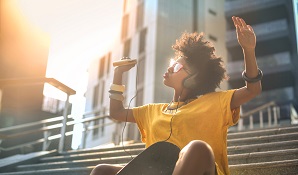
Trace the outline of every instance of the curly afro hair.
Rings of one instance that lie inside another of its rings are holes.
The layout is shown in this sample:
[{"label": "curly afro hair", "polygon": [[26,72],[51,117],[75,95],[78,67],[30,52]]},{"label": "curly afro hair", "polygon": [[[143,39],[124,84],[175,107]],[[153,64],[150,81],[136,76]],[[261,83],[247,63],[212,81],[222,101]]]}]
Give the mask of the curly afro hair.
[{"label": "curly afro hair", "polygon": [[196,32],[192,33],[188,33],[184,32],[180,38],[176,42],[172,47],[175,51],[175,54],[177,57],[182,56],[186,57],[186,61],[189,66],[194,73],[197,73],[197,76],[194,78],[196,82],[197,86],[192,95],[196,96],[205,94],[210,92],[214,92],[215,90],[220,84],[223,79],[227,79],[225,67],[224,69],[223,65],[223,61],[221,57],[217,57],[214,52],[215,52],[215,48],[213,46],[210,42],[205,40],[202,33],[198,33]]}]

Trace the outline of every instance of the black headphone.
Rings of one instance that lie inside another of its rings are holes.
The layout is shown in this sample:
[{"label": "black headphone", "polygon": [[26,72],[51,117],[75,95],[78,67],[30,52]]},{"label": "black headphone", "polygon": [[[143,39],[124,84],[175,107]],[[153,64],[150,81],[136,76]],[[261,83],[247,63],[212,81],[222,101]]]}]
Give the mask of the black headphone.
[{"label": "black headphone", "polygon": [[183,81],[183,83],[182,81],[184,87],[190,89],[196,89],[198,86],[198,81],[197,83],[196,78],[198,74],[199,73],[195,73],[193,74],[192,74],[186,77]]}]

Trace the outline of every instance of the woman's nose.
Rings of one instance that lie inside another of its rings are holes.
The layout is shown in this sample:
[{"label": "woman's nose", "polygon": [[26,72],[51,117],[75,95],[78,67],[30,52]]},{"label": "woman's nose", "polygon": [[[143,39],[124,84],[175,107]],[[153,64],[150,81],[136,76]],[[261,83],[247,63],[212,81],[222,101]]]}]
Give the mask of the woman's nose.
[{"label": "woman's nose", "polygon": [[169,66],[167,69],[167,71],[172,73],[173,71],[173,66]]}]

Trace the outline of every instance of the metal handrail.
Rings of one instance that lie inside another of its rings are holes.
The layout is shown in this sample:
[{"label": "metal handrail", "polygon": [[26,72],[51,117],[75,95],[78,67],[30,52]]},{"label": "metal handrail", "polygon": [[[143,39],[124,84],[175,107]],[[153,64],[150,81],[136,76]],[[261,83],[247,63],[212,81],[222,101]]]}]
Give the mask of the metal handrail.
[{"label": "metal handrail", "polygon": [[[9,134],[5,135],[6,134],[0,134],[0,139],[13,139],[32,134],[32,133],[41,132],[39,131],[47,132],[54,129],[61,128],[64,126],[61,124],[53,124],[55,125],[51,125],[32,130],[22,132],[22,133],[13,134]],[[27,146],[41,143],[46,142],[49,140],[53,140],[61,138],[61,134],[56,134],[58,135],[49,136],[46,138],[42,138],[37,140],[7,148],[0,147],[0,151],[8,151],[20,148]],[[51,119],[42,120],[38,122],[32,122],[27,124],[17,125],[13,127],[10,127],[10,129],[5,128],[1,130],[9,131],[14,130],[15,130],[29,126],[35,126],[38,124],[46,124],[50,123],[54,121],[59,121],[58,119],[62,118],[60,117],[56,117]],[[71,126],[77,124],[83,123],[87,123],[100,119],[108,118],[110,116],[104,115],[106,116],[96,116],[78,120],[76,121],[70,121],[66,123],[67,126]],[[116,122],[112,122],[104,124],[100,124],[93,126],[88,126],[82,130],[85,132],[96,129],[102,127],[111,125],[115,123]],[[68,136],[73,135],[73,131],[69,131],[71,132],[66,132],[65,135]],[[72,118],[74,117],[68,116],[68,118]],[[44,144],[47,145],[49,144]]]},{"label": "metal handrail", "polygon": [[68,94],[68,95],[72,95],[76,94],[76,91],[69,87],[57,80],[53,78],[39,77],[35,78],[23,78],[5,79],[0,79],[0,88],[8,86],[15,86],[26,85],[37,84],[48,83],[53,86],[62,91]]},{"label": "metal handrail", "polygon": [[269,128],[270,127],[272,126],[271,123],[272,118],[271,113],[273,109],[273,119],[274,121],[273,126],[276,126],[278,125],[278,118],[280,115],[280,110],[279,108],[274,101],[270,101],[272,102],[267,103],[252,110],[246,113],[241,115],[239,120],[238,123],[238,131],[243,130],[244,128],[243,123],[244,119],[249,118],[249,129],[253,129],[254,127],[254,114],[259,114],[259,122],[260,128],[263,128],[264,126],[263,117],[264,119],[263,114],[264,110],[267,110],[268,124]]},{"label": "metal handrail", "polygon": [[[3,128],[0,129],[0,132],[6,132],[14,130],[28,128],[28,127],[32,127],[40,125],[49,123],[58,121],[62,121],[63,120],[63,116],[59,116],[57,117],[51,118],[35,122],[27,123],[13,126],[9,127]],[[68,116],[68,118],[73,118],[69,116]]]},{"label": "metal handrail", "polygon": [[[10,134],[0,136],[0,139],[6,139],[17,138],[28,135],[42,131],[48,131],[59,128],[62,128],[63,124],[62,126],[62,123],[57,123],[59,124],[56,124],[48,126],[42,127],[38,129],[31,130],[25,131],[20,132],[22,133]],[[69,127],[68,121],[67,124]]]},{"label": "metal handrail", "polygon": [[241,118],[244,118],[249,117],[249,116],[258,112],[272,106],[274,106],[277,104],[273,101],[270,102],[265,104],[254,109],[249,111],[250,112],[244,113],[245,114],[241,115]]},{"label": "metal handrail", "polygon": [[[43,138],[33,141],[29,142],[14,146],[7,148],[0,147],[0,151],[9,151],[14,150],[20,148],[24,148],[22,147],[38,144],[45,143],[49,140],[52,141],[50,140],[55,140],[61,138],[61,134],[57,134],[52,136],[51,136],[47,138]],[[68,136],[73,135],[73,131],[68,131],[70,132],[66,132],[65,135]]]},{"label": "metal handrail", "polygon": [[93,115],[97,113],[102,112],[98,109],[94,110],[88,112],[86,112],[82,115],[85,117],[86,116]]},{"label": "metal handrail", "polygon": [[[76,94],[76,91],[57,80],[53,78],[40,77],[36,77],[34,78],[24,78],[4,79],[0,79],[0,88],[12,86],[23,86],[27,85],[40,84],[47,83],[66,93],[67,97],[65,102],[65,106],[63,111],[62,126],[60,131],[61,137],[59,143],[59,149],[58,147],[59,152],[62,152],[64,148],[64,144],[66,129],[67,117],[69,102],[69,96],[72,95]],[[7,138],[5,139],[9,138],[20,137],[20,135],[25,135],[33,132],[29,131],[26,131],[28,132],[23,132],[18,134],[10,135],[6,135],[0,134],[0,139]],[[30,124],[24,125],[21,127],[28,127],[33,126],[36,124],[32,123]],[[47,131],[46,128],[45,131]],[[5,129],[8,130],[10,129]]]}]

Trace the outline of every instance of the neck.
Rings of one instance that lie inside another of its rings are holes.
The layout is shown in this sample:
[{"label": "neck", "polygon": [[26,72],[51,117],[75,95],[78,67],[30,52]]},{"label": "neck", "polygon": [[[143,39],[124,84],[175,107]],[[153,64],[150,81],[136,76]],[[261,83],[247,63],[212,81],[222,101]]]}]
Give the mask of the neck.
[{"label": "neck", "polygon": [[175,88],[174,93],[173,100],[174,102],[178,102],[178,101],[182,102],[186,101],[189,97],[188,97],[190,93],[189,94],[189,90],[184,88],[185,89],[177,90]]}]

